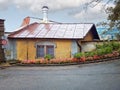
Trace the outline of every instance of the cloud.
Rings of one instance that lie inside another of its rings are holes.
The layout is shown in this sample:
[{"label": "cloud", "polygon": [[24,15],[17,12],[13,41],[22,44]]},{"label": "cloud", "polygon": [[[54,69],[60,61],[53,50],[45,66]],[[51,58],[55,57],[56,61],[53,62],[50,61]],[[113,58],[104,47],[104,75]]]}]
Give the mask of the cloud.
[{"label": "cloud", "polygon": [[27,9],[33,12],[37,12],[41,10],[41,8],[43,5],[47,5],[50,9],[51,10],[59,10],[63,9],[72,8],[78,7],[82,4],[88,1],[91,1],[89,0],[63,0],[65,1],[61,0],[33,0],[35,1],[31,0],[25,0],[27,1],[23,0],[10,0],[12,1],[6,0],[0,0],[0,5],[2,5],[1,8],[4,7],[2,8],[6,7],[7,8],[9,3],[14,4],[12,5],[16,5],[14,6],[20,9],[26,8]]},{"label": "cloud", "polygon": [[[95,20],[97,20],[101,18],[106,18],[107,16],[105,12],[101,10],[101,9],[103,5],[103,4],[101,1],[97,6],[96,4],[98,3],[96,2],[94,3],[88,7],[86,12],[85,14],[85,10],[84,5],[93,0],[25,0],[27,1],[23,0],[0,0],[0,9],[3,10],[7,9],[10,5],[14,5],[16,8],[24,10],[28,10],[34,13],[40,13],[41,11],[41,9],[43,5],[47,5],[50,9],[50,11],[57,11],[61,10],[66,9],[69,11],[65,13],[68,13],[69,16],[70,14],[73,18],[81,20],[81,21],[85,19],[85,18],[91,21],[94,19]],[[95,7],[92,6],[96,5]]]},{"label": "cloud", "polygon": [[10,5],[9,0],[0,0],[0,10],[6,10],[9,6]]},{"label": "cloud", "polygon": [[[93,0],[63,0],[65,1],[61,0],[25,0],[27,1],[23,0],[0,0],[0,7],[3,8],[7,8],[9,4],[13,5],[19,9],[25,9],[25,8],[33,12],[37,12],[41,10],[41,8],[43,5],[47,5],[50,9],[51,10],[60,10],[64,9],[75,8],[82,7],[82,5],[86,4],[84,3],[88,3]],[[98,2],[94,2],[92,5],[96,4]]]},{"label": "cloud", "polygon": [[94,6],[89,6],[85,9],[83,6],[83,10],[79,11],[75,13],[72,13],[72,16],[75,18],[81,20],[79,21],[91,22],[89,21],[93,22],[96,21],[97,22],[102,21],[108,18],[106,17],[108,16],[106,12],[105,11],[106,8],[108,6],[113,6],[113,4],[106,5],[106,7],[105,6],[104,8],[105,3],[102,2],[100,3],[95,6],[93,5]]}]

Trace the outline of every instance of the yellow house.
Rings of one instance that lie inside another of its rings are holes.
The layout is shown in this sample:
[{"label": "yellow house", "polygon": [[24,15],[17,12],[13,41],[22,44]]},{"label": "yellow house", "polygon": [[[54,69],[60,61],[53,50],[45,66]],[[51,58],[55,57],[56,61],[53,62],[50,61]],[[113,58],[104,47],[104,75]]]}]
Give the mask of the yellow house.
[{"label": "yellow house", "polygon": [[35,23],[30,24],[22,27],[20,28],[16,31],[9,35],[8,38],[10,41],[14,42],[14,51],[16,54],[16,59],[21,60],[34,60],[42,58],[46,55],[49,54],[53,56],[55,57],[53,58],[68,58],[73,57],[74,54],[81,51],[82,50],[81,45],[84,41],[90,41],[99,40],[99,37],[94,24],[88,23],[84,24],[80,23],[39,23],[35,22]]}]

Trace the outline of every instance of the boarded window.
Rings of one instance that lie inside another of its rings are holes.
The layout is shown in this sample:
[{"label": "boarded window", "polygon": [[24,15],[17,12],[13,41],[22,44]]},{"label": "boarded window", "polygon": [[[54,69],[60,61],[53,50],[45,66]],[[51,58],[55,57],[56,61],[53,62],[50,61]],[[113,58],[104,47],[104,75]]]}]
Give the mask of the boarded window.
[{"label": "boarded window", "polygon": [[52,55],[54,58],[54,46],[50,45],[52,46],[46,46],[46,54]]},{"label": "boarded window", "polygon": [[45,53],[44,52],[44,46],[42,45],[37,45],[37,57],[44,57]]}]

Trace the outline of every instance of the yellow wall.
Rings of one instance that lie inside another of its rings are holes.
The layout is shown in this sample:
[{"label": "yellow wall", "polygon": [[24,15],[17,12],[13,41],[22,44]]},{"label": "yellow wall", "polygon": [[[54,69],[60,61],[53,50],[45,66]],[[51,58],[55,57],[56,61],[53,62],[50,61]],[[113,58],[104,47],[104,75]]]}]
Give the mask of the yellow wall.
[{"label": "yellow wall", "polygon": [[[26,60],[29,59],[32,60],[32,59],[35,59],[35,56],[36,56],[36,48],[34,47],[34,41],[31,40],[20,39],[20,40],[17,40],[17,58],[18,60]],[[27,52],[29,53],[27,54]],[[28,55],[28,56],[27,55]]]},{"label": "yellow wall", "polygon": [[93,40],[93,36],[92,32],[87,32],[89,33],[85,36],[84,41],[92,41]]},{"label": "yellow wall", "polygon": [[[17,59],[20,60],[27,60],[27,59],[31,60],[35,60],[36,58],[36,52],[35,43],[37,42],[41,42],[42,41],[43,42],[45,40],[39,40],[31,39],[25,40],[27,39],[21,39],[17,40]],[[56,45],[55,50],[55,58],[69,58],[71,55],[71,42],[72,44],[71,40],[52,40],[52,43],[53,41]],[[28,52],[28,59],[27,56],[27,50]]]},{"label": "yellow wall", "polygon": [[27,56],[27,52],[26,54],[27,48],[27,42],[26,42],[22,40],[17,40],[17,59],[20,60],[24,60],[28,58],[26,58]]},{"label": "yellow wall", "polygon": [[[37,59],[36,56],[36,50],[35,43],[46,41],[54,42],[56,45],[54,52],[55,56],[55,58],[70,58],[71,56],[71,50],[72,40],[67,40],[53,39],[55,40],[49,39],[51,40],[45,39],[18,39],[17,42],[17,59],[20,60],[25,60],[30,59],[28,60],[33,60]],[[91,41],[93,40],[93,36],[91,32],[89,32],[85,37],[83,41]],[[28,52],[28,58],[27,55],[27,50]]]},{"label": "yellow wall", "polygon": [[55,49],[55,54],[56,58],[67,58],[71,57],[71,44],[72,44],[71,40],[55,40],[57,47]]}]

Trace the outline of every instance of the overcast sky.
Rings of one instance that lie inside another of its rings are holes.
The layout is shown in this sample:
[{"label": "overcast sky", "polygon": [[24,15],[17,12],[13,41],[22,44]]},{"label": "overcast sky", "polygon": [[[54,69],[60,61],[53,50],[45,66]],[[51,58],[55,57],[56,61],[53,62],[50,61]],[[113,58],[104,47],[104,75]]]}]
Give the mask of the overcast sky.
[{"label": "overcast sky", "polygon": [[[92,4],[89,5],[87,4],[93,0],[0,0],[0,17],[1,19],[5,19],[5,31],[13,31],[19,27],[22,23],[22,21],[25,17],[29,16],[31,17],[35,17],[42,18],[42,11],[41,9],[44,5],[49,7],[49,11],[48,16],[49,20],[58,21],[56,22],[71,23],[95,23],[103,21],[107,19],[107,14],[105,13],[105,9],[103,7],[107,1],[107,0],[100,1],[98,5],[97,2],[92,3]],[[113,5],[109,3],[106,7],[109,6]]]}]

